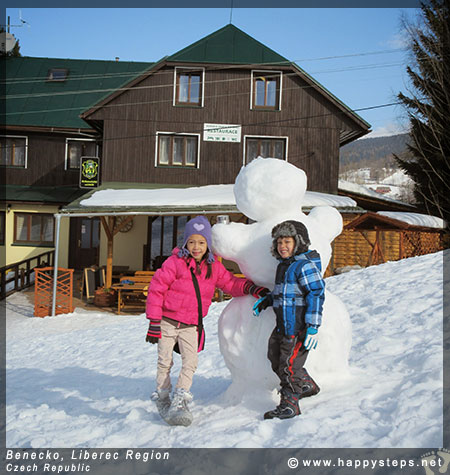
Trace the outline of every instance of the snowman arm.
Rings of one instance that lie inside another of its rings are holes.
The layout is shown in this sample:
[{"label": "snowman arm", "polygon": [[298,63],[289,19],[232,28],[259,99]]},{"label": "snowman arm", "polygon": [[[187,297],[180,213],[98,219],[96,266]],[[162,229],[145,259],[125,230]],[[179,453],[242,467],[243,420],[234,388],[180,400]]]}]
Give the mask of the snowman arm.
[{"label": "snowman arm", "polygon": [[321,325],[323,307],[325,295],[325,283],[317,266],[311,262],[307,262],[302,267],[299,283],[305,294],[306,307],[305,318],[305,323],[309,326],[317,328]]},{"label": "snowman arm", "polygon": [[245,248],[251,237],[251,225],[240,223],[234,223],[224,224],[221,223],[213,225],[212,229],[212,242],[213,252],[226,259],[235,260]]}]

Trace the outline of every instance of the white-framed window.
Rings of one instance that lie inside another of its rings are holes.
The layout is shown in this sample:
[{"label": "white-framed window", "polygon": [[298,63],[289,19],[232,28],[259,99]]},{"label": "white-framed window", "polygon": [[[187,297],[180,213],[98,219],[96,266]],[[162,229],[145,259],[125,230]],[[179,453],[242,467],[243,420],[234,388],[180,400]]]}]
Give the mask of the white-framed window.
[{"label": "white-framed window", "polygon": [[98,147],[94,139],[78,139],[66,138],[65,165],[65,170],[77,170],[80,168],[81,158],[83,156],[87,156],[94,157],[98,156]]},{"label": "white-framed window", "polygon": [[203,107],[204,103],[204,90],[205,68],[200,68],[175,67],[174,72],[174,84],[173,105],[176,106],[183,105]]},{"label": "white-framed window", "polygon": [[244,138],[244,165],[248,164],[257,157],[268,158],[277,158],[287,160],[288,141],[288,137],[276,136],[254,136],[246,135]]},{"label": "white-framed window", "polygon": [[0,136],[0,165],[10,167],[27,168],[28,137],[24,136]]},{"label": "white-framed window", "polygon": [[251,84],[250,109],[259,110],[281,110],[282,77],[282,71],[252,70],[251,73]]},{"label": "white-framed window", "polygon": [[179,134],[167,132],[157,132],[155,166],[159,167],[170,166],[176,167],[195,168],[199,168],[200,144],[200,134]]},{"label": "white-framed window", "polygon": [[54,242],[54,218],[53,214],[43,213],[22,213],[16,212],[14,215],[14,244],[20,244],[43,245],[53,246]]}]

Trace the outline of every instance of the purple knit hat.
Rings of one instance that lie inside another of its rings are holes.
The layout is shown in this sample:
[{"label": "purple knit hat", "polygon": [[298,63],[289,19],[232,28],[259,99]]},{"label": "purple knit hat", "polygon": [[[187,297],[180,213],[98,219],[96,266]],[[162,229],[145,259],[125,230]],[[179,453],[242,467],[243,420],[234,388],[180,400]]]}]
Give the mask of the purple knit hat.
[{"label": "purple knit hat", "polygon": [[208,220],[205,216],[197,216],[186,223],[184,231],[183,246],[182,244],[181,248],[178,253],[178,257],[188,257],[190,254],[186,247],[187,241],[191,235],[196,234],[203,236],[206,240],[208,249],[207,260],[208,264],[214,262],[214,256],[211,250],[212,249],[211,244],[212,235],[211,226]]}]

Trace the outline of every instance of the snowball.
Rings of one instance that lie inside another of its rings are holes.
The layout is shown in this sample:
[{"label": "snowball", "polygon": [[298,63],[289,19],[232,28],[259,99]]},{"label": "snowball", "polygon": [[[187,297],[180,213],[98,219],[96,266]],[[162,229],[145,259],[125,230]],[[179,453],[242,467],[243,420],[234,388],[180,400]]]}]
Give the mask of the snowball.
[{"label": "snowball", "polygon": [[[235,181],[234,191],[237,207],[243,214],[256,221],[267,219],[281,211],[287,213],[301,210],[301,204],[306,191],[307,178],[304,171],[283,160],[262,158],[257,158],[241,169]],[[254,200],[256,195],[258,199]],[[275,196],[272,191],[276,192]]]}]

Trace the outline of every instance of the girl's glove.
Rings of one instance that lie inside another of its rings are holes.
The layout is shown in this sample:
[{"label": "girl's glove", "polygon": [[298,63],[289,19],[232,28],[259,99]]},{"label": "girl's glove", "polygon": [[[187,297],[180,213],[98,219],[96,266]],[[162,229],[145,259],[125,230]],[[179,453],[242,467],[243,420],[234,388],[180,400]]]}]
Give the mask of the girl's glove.
[{"label": "girl's glove", "polygon": [[308,327],[307,329],[305,338],[304,343],[305,349],[308,350],[314,349],[317,347],[318,339],[318,329],[313,327]]},{"label": "girl's glove", "polygon": [[266,309],[266,308],[270,306],[270,300],[268,295],[265,295],[257,300],[253,306],[253,316],[258,317],[261,311]]},{"label": "girl's glove", "polygon": [[161,325],[160,321],[158,321],[150,320],[149,326],[146,337],[146,342],[152,343],[153,344],[158,343],[158,341],[161,337]]},{"label": "girl's glove", "polygon": [[270,290],[266,288],[261,286],[257,286],[257,285],[249,281],[245,283],[244,289],[244,293],[246,294],[250,294],[256,298],[265,297],[269,292],[270,294]]}]

